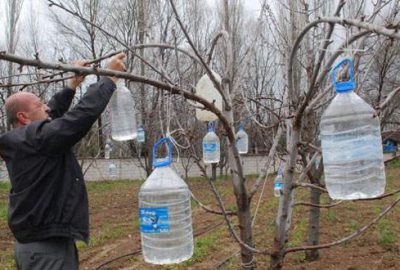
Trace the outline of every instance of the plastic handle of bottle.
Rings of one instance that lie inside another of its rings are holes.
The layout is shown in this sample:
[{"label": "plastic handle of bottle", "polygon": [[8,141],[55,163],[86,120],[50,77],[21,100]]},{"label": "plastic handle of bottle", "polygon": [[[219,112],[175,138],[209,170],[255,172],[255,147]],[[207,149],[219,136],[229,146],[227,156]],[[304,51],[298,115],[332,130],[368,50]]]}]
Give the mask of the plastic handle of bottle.
[{"label": "plastic handle of bottle", "polygon": [[[332,69],[331,75],[331,79],[335,88],[338,92],[343,91],[353,90],[356,86],[354,78],[354,70],[353,63],[352,59],[348,58],[345,58],[334,66]],[[350,79],[349,81],[339,82],[336,81],[336,73],[338,69],[347,64],[349,65],[349,71]]]},{"label": "plastic handle of bottle", "polygon": [[208,130],[209,132],[214,131],[215,131],[215,123],[216,122],[212,121],[208,123]]},{"label": "plastic handle of bottle", "polygon": [[[162,138],[154,144],[152,151],[152,161],[153,167],[158,167],[169,166],[172,162],[172,143],[170,139],[166,137]],[[164,143],[167,143],[168,147],[168,154],[167,158],[159,160],[157,160],[157,151],[159,146]]]}]

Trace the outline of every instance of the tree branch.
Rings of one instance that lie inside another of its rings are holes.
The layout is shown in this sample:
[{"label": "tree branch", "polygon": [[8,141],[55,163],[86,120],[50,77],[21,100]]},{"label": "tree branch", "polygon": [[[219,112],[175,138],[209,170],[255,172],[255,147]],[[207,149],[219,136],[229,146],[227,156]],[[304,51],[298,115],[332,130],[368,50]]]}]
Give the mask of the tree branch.
[{"label": "tree branch", "polygon": [[341,239],[337,241],[330,243],[312,246],[308,246],[298,247],[286,249],[285,254],[295,252],[309,250],[321,249],[333,247],[349,241],[352,239],[361,235],[380,220],[395,207],[400,201],[400,197],[397,199],[389,206],[383,211],[367,225],[364,226],[348,236]]}]

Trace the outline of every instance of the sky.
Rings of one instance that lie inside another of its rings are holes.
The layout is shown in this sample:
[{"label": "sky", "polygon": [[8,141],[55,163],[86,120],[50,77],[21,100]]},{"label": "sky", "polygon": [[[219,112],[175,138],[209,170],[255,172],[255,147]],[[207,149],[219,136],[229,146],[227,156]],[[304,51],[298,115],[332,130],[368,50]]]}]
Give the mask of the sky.
[{"label": "sky", "polygon": [[[261,6],[260,2],[263,0],[242,0],[242,2],[246,9],[251,13],[252,13],[257,16],[259,12]],[[207,0],[208,4],[211,6],[215,6],[215,4],[222,0]]]},{"label": "sky", "polygon": [[[39,33],[43,33],[47,32],[49,24],[46,21],[48,20],[47,16],[48,12],[47,1],[45,0],[24,0],[23,5],[22,11],[20,16],[19,27],[20,27],[19,31],[23,33],[25,28],[29,27],[29,23],[32,9],[35,11],[33,15],[37,21],[39,27]],[[0,50],[3,50],[5,45],[5,36],[6,14],[6,6],[7,0],[0,0]]]},{"label": "sky", "polygon": [[[47,15],[49,11],[46,0],[24,0],[23,8],[19,25],[21,26],[20,31],[24,31],[23,27],[26,27],[27,24],[29,24],[29,20],[31,7],[34,9],[34,15],[37,20],[39,27],[39,31],[44,34],[48,33],[50,32],[48,28],[49,24],[45,22],[48,20]],[[5,39],[6,11],[6,4],[7,0],[0,0],[0,50],[5,50]],[[255,16],[259,16],[260,4],[261,0],[242,0],[242,2],[249,13]],[[210,6],[215,6],[220,0],[206,0]]]}]

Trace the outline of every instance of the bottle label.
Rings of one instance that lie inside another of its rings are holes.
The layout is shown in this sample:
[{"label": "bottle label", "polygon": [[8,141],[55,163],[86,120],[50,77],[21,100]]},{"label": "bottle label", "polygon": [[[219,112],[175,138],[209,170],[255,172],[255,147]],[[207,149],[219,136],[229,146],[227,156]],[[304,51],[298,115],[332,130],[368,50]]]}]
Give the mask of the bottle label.
[{"label": "bottle label", "polygon": [[283,189],[283,183],[279,182],[275,183],[274,184],[274,188],[277,189]]},{"label": "bottle label", "polygon": [[140,231],[143,233],[156,233],[154,234],[163,233],[168,233],[170,228],[168,218],[168,207],[161,207],[159,208],[139,208]]},{"label": "bottle label", "polygon": [[137,133],[137,141],[140,142],[144,142],[145,140],[144,134],[142,133]]},{"label": "bottle label", "polygon": [[215,152],[217,149],[217,144],[215,143],[203,143],[203,146],[204,152]]}]

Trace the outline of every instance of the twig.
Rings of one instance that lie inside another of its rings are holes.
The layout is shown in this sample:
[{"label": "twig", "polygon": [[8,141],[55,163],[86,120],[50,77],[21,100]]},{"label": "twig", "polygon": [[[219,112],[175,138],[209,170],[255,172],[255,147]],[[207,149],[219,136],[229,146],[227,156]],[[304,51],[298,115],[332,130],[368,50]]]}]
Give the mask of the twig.
[{"label": "twig", "polygon": [[[208,66],[207,64],[199,53],[197,49],[194,45],[186,29],[183,24],[177,11],[174,3],[173,0],[168,1],[170,2],[172,8],[175,15],[175,17],[183,32],[189,44],[202,64],[207,74],[220,94],[224,101],[225,106],[227,106],[226,109],[229,110],[230,106],[221,88],[221,84],[217,81],[211,70]],[[222,30],[221,35],[225,36],[224,30],[223,32]]]},{"label": "twig", "polygon": [[204,210],[207,212],[214,214],[220,215],[224,215],[225,214],[231,216],[233,215],[237,215],[237,212],[230,211],[226,211],[225,213],[218,211],[214,210],[210,208],[205,205],[195,197],[193,193],[191,191],[191,196],[194,201]]},{"label": "twig", "polygon": [[144,63],[147,65],[154,71],[160,75],[170,83],[172,84],[172,81],[167,75],[160,71],[150,63],[143,58],[127,45],[114,35],[105,30],[97,25],[79,15],[78,13],[70,10],[65,7],[64,5],[56,3],[52,0],[48,0],[48,1],[51,5],[49,6],[54,6],[59,8],[65,11],[70,14],[79,18],[102,32],[106,35],[114,39],[115,40],[129,51]]},{"label": "twig", "polygon": [[205,168],[205,167],[200,164],[199,160],[195,160],[195,161],[199,168],[202,172],[204,177],[207,179],[210,186],[217,200],[219,206],[223,214],[226,224],[227,222],[228,229],[231,235],[239,245],[252,252],[260,254],[269,255],[271,254],[269,250],[259,250],[252,247],[243,242],[236,233],[229,219],[223,202],[219,192],[210,177],[207,176],[207,172]]},{"label": "twig", "polygon": [[400,91],[400,87],[399,87],[395,89],[388,95],[387,95],[386,99],[378,106],[376,114],[379,115],[379,113],[385,109],[386,107]]},{"label": "twig", "polygon": [[326,208],[328,209],[336,206],[341,204],[342,202],[343,204],[343,201],[339,201],[335,203],[326,205],[313,204],[311,203],[301,201],[296,203],[295,202],[294,206],[307,206],[321,208]]},{"label": "twig", "polygon": [[388,193],[387,193],[377,197],[373,198],[368,198],[353,200],[354,201],[367,201],[380,200],[385,198],[390,197],[398,193],[400,193],[400,189],[398,189],[392,192]]},{"label": "twig", "polygon": [[324,188],[317,185],[312,184],[308,183],[297,183],[293,185],[294,188],[301,187],[312,188],[317,189],[325,193],[327,193],[327,190]]},{"label": "twig", "polygon": [[350,235],[339,240],[331,243],[324,244],[312,246],[308,246],[298,247],[286,249],[285,254],[295,252],[309,250],[321,249],[328,248],[339,245],[345,242],[347,242],[354,238],[359,236],[369,229],[369,228],[375,224],[381,219],[397,205],[400,201],[400,197],[397,199],[389,206],[383,211],[377,217],[372,220],[372,222],[359,229]]},{"label": "twig", "polygon": [[264,180],[265,182],[267,173],[276,151],[277,147],[278,144],[283,132],[283,129],[280,124],[279,126],[272,145],[268,155],[267,160],[264,165],[263,168],[260,173],[251,189],[250,193],[249,194],[249,201],[250,201]]}]

